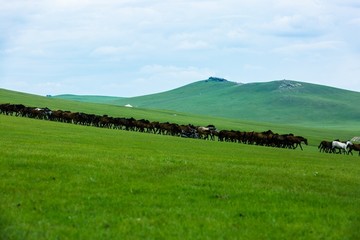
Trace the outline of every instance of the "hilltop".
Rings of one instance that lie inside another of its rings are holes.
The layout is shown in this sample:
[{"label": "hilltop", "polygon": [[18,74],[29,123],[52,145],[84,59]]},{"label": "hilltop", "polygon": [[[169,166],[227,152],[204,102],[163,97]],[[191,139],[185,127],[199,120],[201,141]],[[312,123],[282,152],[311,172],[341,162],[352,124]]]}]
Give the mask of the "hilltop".
[{"label": "hilltop", "polygon": [[212,116],[250,120],[261,122],[292,123],[305,123],[318,122],[338,124],[342,122],[354,122],[360,120],[360,109],[353,103],[360,102],[360,93],[331,87],[290,80],[279,80],[267,82],[242,84],[229,81],[225,79],[211,77],[208,79],[196,82],[168,91],[160,93],[130,98],[99,97],[59,96],[54,97],[91,102],[98,102],[123,106],[129,104],[137,108],[160,109],[164,109]]}]

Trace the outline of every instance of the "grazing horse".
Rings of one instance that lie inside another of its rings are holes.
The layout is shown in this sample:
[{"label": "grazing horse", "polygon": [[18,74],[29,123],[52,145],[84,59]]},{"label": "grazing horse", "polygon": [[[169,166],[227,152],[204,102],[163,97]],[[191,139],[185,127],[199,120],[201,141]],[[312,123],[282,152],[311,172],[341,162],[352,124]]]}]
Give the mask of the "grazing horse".
[{"label": "grazing horse", "polygon": [[339,152],[337,153],[341,153],[341,150],[344,150],[348,155],[347,149],[349,145],[351,145],[353,144],[349,141],[348,141],[345,143],[338,141],[332,141],[332,150],[335,154],[335,149],[339,149]]}]

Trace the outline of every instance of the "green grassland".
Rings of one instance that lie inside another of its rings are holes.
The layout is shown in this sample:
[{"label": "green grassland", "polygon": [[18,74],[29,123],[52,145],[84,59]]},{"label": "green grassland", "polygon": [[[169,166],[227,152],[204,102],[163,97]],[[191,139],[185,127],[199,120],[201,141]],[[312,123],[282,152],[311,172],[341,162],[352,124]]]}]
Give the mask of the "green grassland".
[{"label": "green grassland", "polygon": [[359,133],[360,127],[355,125],[290,125],[219,118],[168,111],[154,111],[138,108],[130,109],[112,105],[84,103],[29,95],[0,89],[0,102],[22,103],[26,105],[117,116],[143,118],[155,121],[167,121],[186,124],[191,123],[198,125],[213,123],[220,129],[261,130],[271,129],[280,133],[293,133],[307,137],[310,143],[303,151],[212,141],[208,141],[92,127],[11,116],[0,115],[0,239],[310,239],[358,239],[360,235],[360,156],[319,153],[317,147],[320,140],[338,138],[347,139]]},{"label": "green grassland", "polygon": [[230,143],[214,142],[82,126],[6,116],[0,116],[1,142],[2,153],[0,157],[1,179],[1,223],[0,230],[2,239],[129,239],[177,239],[230,239],[295,239],[355,239],[360,236],[359,197],[360,170],[358,157],[318,153],[316,147],[310,146],[303,151],[271,148]]}]

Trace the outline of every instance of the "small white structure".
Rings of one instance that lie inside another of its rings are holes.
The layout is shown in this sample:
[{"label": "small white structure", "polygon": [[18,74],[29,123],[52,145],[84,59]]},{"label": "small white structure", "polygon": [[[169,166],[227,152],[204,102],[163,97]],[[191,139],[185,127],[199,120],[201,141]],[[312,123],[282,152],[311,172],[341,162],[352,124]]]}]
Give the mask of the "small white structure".
[{"label": "small white structure", "polygon": [[349,141],[354,142],[360,142],[360,137],[354,136],[356,137],[354,137]]},{"label": "small white structure", "polygon": [[131,108],[134,107],[130,104],[126,104],[125,107]]}]

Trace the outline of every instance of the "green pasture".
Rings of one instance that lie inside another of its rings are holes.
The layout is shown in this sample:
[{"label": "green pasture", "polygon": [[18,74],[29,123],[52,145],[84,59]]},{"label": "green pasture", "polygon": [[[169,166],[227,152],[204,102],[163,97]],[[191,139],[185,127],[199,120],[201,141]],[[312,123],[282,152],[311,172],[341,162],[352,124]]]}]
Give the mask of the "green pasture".
[{"label": "green pasture", "polygon": [[0,115],[0,239],[359,239],[360,235],[360,166],[360,156],[319,153],[317,147],[321,140],[348,139],[360,135],[360,126],[353,124],[330,123],[280,124],[221,118],[170,111],[120,107],[112,105],[85,103],[37,96],[0,89],[0,103],[20,103],[24,105],[107,115],[117,117],[131,117],[156,121],[200,125],[214,124],[219,129],[250,131],[265,131],[270,129],[278,133],[292,133],[308,138],[310,146],[304,146],[304,151],[200,140],[99,128],[11,116]]},{"label": "green pasture", "polygon": [[[0,239],[360,239],[360,157],[319,153],[317,147],[317,140],[326,137],[340,136],[345,138],[352,134],[351,129],[310,128],[295,126],[269,126],[278,130],[291,131],[309,137],[311,144],[303,147],[305,151],[273,148],[231,143],[217,142],[82,126],[48,121],[0,115]],[[268,129],[267,125],[247,122],[243,127]],[[241,123],[234,120],[227,120],[222,127],[229,129]],[[148,118],[164,117],[172,113],[149,113]],[[202,119],[183,115],[183,121],[199,121]],[[222,120],[207,118],[209,122]],[[101,105],[88,106],[97,109]]]}]

